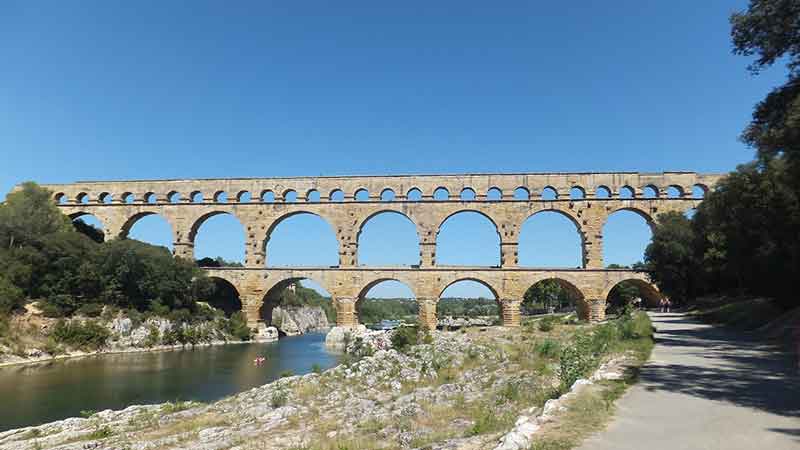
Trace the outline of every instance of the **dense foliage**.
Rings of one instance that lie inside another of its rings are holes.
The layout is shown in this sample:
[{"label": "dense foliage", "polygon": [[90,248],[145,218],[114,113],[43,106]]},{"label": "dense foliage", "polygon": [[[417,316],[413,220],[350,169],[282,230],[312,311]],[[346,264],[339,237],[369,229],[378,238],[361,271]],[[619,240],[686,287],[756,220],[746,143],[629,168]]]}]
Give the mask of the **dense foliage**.
[{"label": "dense foliage", "polygon": [[706,293],[723,292],[774,297],[788,307],[795,302],[793,283],[800,273],[800,204],[797,191],[789,185],[787,168],[780,157],[761,167],[755,163],[741,166],[722,180],[715,191],[708,194],[691,219],[675,213],[661,215],[645,255],[654,280],[663,292],[677,299],[691,299]]},{"label": "dense foliage", "polygon": [[797,304],[792,284],[800,275],[800,146],[800,7],[796,1],[778,0],[751,0],[746,11],[733,14],[731,18],[734,53],[758,58],[748,67],[755,75],[779,61],[787,62],[788,78],[785,84],[774,89],[755,108],[752,121],[743,132],[741,139],[756,150],[757,161],[741,166],[726,176],[713,192],[709,193],[690,221],[675,214],[661,215],[645,259],[657,284],[668,295],[682,299],[690,299],[709,292],[729,292],[774,297],[786,308]]},{"label": "dense foliage", "polygon": [[8,195],[5,203],[0,206],[0,265],[5,268],[0,278],[0,312],[7,312],[20,306],[24,298],[39,299],[46,315],[53,317],[69,316],[79,309],[91,315],[98,315],[104,305],[144,312],[167,313],[178,310],[193,312],[197,309],[196,301],[210,295],[213,286],[193,262],[172,257],[167,249],[132,240],[114,239],[107,242],[97,238],[98,230],[88,231],[85,224],[74,227],[69,218],[61,213],[52,201],[52,194],[33,183],[24,183],[21,189]]}]

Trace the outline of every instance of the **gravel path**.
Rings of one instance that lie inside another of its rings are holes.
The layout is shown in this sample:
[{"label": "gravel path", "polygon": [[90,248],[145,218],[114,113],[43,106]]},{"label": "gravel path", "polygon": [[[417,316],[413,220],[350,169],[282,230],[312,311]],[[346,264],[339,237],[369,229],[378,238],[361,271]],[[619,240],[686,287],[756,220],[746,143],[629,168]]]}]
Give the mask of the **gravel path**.
[{"label": "gravel path", "polygon": [[728,330],[698,323],[681,314],[653,313],[651,317],[656,328],[656,344],[651,359],[642,369],[640,382],[631,388],[617,403],[617,412],[608,429],[588,439],[580,448],[586,450],[619,449],[675,450],[686,449],[800,449],[800,377],[795,366],[785,355],[773,350],[766,344]]}]

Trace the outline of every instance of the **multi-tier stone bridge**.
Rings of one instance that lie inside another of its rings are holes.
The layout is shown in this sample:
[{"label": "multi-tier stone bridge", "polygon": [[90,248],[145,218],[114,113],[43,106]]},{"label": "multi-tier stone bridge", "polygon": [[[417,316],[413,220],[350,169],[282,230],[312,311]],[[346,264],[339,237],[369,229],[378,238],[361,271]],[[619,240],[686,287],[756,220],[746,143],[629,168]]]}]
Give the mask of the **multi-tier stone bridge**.
[{"label": "multi-tier stone bridge", "polygon": [[[175,256],[194,259],[194,240],[201,225],[212,216],[232,213],[244,226],[246,247],[244,268],[207,268],[209,275],[226,280],[237,290],[249,322],[255,326],[263,302],[288,285],[304,277],[314,280],[331,293],[339,325],[350,326],[357,323],[356,304],[375,284],[385,280],[398,280],[412,288],[420,307],[420,322],[428,327],[436,325],[436,302],[448,285],[461,280],[475,280],[487,286],[500,304],[504,325],[519,325],[521,300],[526,289],[543,279],[556,279],[579,300],[578,309],[582,319],[603,320],[607,295],[620,282],[631,279],[651,302],[660,295],[644,274],[629,270],[603,269],[603,227],[609,215],[621,210],[634,211],[652,225],[659,214],[669,211],[685,212],[697,206],[702,197],[692,192],[706,193],[719,179],[720,175],[688,172],[626,173],[550,173],[318,177],[177,180],[97,181],[46,185],[63,212],[74,218],[89,214],[101,221],[108,237],[125,237],[139,218],[154,214],[162,215],[172,226]],[[268,267],[267,243],[274,228],[284,219],[302,212],[321,216],[335,231],[339,247],[339,266],[300,269]],[[574,224],[582,240],[582,268],[571,269],[524,268],[518,266],[518,232],[527,218],[544,210],[562,214]],[[440,266],[436,262],[436,238],[441,226],[450,216],[465,211],[474,211],[487,217],[495,226],[500,239],[501,264],[497,267]],[[358,262],[358,237],[365,224],[377,214],[389,211],[404,215],[415,224],[419,238],[420,264],[409,267],[363,267]]]}]

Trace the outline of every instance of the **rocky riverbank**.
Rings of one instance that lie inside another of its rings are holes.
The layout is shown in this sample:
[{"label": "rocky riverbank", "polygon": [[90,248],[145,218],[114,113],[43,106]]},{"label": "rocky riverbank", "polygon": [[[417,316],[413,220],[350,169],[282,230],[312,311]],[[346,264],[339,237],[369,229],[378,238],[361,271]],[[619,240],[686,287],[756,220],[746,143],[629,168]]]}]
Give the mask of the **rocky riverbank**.
[{"label": "rocky riverbank", "polygon": [[159,448],[260,450],[265,449],[474,449],[495,448],[514,429],[519,417],[528,415],[559,395],[559,348],[569,345],[575,334],[587,326],[557,324],[552,330],[542,331],[533,326],[517,329],[494,327],[453,332],[435,332],[421,339],[421,343],[397,352],[391,333],[372,332],[349,350],[363,355],[322,373],[288,377],[211,404],[171,404],[148,406],[133,406],[121,411],[104,411],[87,418],[73,418],[44,425],[0,433],[0,449],[17,450],[30,448],[143,450]]},{"label": "rocky riverbank", "polygon": [[177,350],[187,348],[248,342],[270,342],[278,339],[279,335],[292,336],[328,329],[329,323],[324,312],[320,307],[282,307],[273,309],[273,320],[279,327],[260,324],[251,334],[248,341],[240,335],[234,335],[229,319],[222,317],[194,323],[179,323],[162,317],[152,317],[142,320],[119,314],[112,318],[92,318],[80,316],[65,320],[66,323],[94,323],[105,329],[108,335],[102,346],[95,348],[80,347],[58,342],[52,338],[52,332],[59,320],[46,318],[34,307],[29,307],[27,311],[12,318],[10,322],[11,335],[0,340],[0,366],[42,362],[59,359],[108,354]]},{"label": "rocky riverbank", "polygon": [[[0,366],[42,362],[51,360],[95,355],[173,350],[185,348],[247,342],[251,339],[266,342],[278,339],[278,331],[273,327],[264,327],[250,337],[248,331],[237,330],[230,319],[223,317],[192,323],[178,322],[160,317],[152,317],[141,320],[118,314],[112,318],[89,318],[80,316],[62,320],[45,318],[31,307],[27,312],[12,318],[9,325],[9,335],[0,340]],[[57,327],[74,326],[70,336],[56,332]],[[73,335],[87,343],[80,345],[70,340]]]}]

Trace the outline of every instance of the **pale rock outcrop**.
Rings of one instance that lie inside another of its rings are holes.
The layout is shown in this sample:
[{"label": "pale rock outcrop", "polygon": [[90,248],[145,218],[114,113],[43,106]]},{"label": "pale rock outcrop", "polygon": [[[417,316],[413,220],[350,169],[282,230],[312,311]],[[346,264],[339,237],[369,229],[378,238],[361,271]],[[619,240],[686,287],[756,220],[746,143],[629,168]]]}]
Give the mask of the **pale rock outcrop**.
[{"label": "pale rock outcrop", "polygon": [[302,306],[300,307],[282,307],[278,306],[272,310],[272,324],[281,332],[288,336],[292,336],[306,333],[311,331],[322,330],[329,328],[329,324],[325,312],[319,307]]}]

